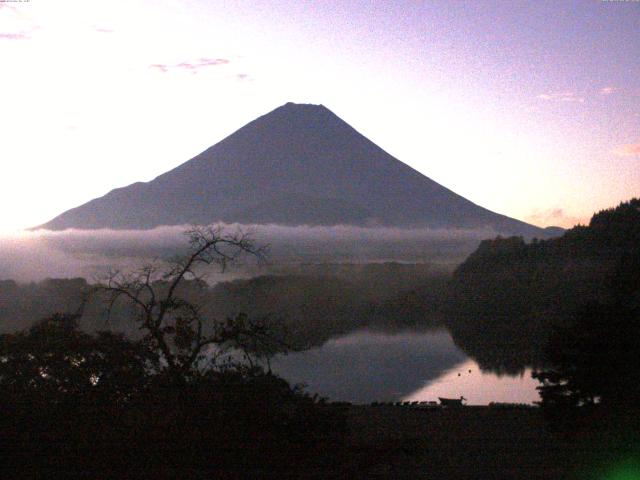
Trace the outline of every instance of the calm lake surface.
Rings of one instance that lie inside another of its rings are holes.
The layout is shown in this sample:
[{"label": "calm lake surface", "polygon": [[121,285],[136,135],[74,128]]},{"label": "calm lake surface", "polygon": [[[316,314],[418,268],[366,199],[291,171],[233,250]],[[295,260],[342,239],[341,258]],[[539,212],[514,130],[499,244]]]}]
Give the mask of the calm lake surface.
[{"label": "calm lake surface", "polygon": [[464,395],[469,404],[481,405],[496,402],[531,403],[539,399],[536,389],[538,382],[531,378],[530,368],[517,376],[498,375],[490,372],[482,372],[476,363],[457,348],[447,331],[384,333],[366,330],[360,330],[328,341],[320,347],[276,357],[272,363],[273,370],[292,383],[304,383],[309,393],[317,393],[331,400],[358,403],[369,403],[375,401],[417,400],[422,401],[436,400],[440,397],[457,398]]}]

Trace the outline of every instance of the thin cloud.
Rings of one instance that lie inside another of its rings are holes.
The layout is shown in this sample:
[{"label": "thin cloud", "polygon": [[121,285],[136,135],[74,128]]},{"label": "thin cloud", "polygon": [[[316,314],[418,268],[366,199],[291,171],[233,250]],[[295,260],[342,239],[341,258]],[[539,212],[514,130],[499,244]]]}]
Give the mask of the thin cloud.
[{"label": "thin cloud", "polygon": [[21,33],[0,33],[0,39],[9,40],[26,40],[31,38],[29,35],[23,32],[19,32]]},{"label": "thin cloud", "polygon": [[526,217],[525,220],[530,223],[544,227],[551,226],[559,226],[569,228],[579,224],[583,224],[588,223],[588,219],[580,217],[573,216],[567,213],[563,208],[556,207],[540,211],[536,211]]},{"label": "thin cloud", "polygon": [[239,73],[235,75],[235,78],[239,81],[247,81],[251,79],[249,75],[245,73]]},{"label": "thin cloud", "polygon": [[169,66],[165,64],[153,64],[149,65],[149,68],[154,69],[156,69],[164,73],[168,72],[169,68]]},{"label": "thin cloud", "polygon": [[94,29],[96,32],[108,34],[116,32],[115,31],[115,30],[107,28],[94,26]]},{"label": "thin cloud", "polygon": [[559,102],[582,103],[586,100],[582,97],[578,96],[573,92],[561,92],[559,93],[551,93],[539,94],[536,98],[546,101]]},{"label": "thin cloud", "polygon": [[600,89],[600,94],[605,95],[610,95],[618,91],[617,90],[616,88],[611,86],[607,86]]},{"label": "thin cloud", "polygon": [[189,71],[195,74],[201,69],[211,67],[219,66],[229,64],[230,60],[223,58],[201,58],[194,62],[183,62],[171,65],[167,64],[153,64],[149,65],[149,68],[156,69],[162,73],[166,73],[172,70],[178,70]]},{"label": "thin cloud", "polygon": [[613,150],[614,154],[621,157],[640,157],[640,141],[632,144],[627,144],[619,146]]},{"label": "thin cloud", "polygon": [[218,58],[215,59],[201,58],[199,63],[198,66],[214,66],[227,64],[230,62],[228,59]]}]

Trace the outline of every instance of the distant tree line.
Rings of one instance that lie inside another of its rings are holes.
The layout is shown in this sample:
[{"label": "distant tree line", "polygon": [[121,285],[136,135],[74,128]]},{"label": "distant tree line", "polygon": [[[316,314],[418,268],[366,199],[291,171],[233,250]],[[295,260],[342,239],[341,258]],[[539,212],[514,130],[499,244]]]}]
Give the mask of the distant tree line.
[{"label": "distant tree line", "polygon": [[[205,331],[211,327],[213,319],[224,319],[250,311],[252,318],[259,318],[285,338],[290,349],[299,350],[322,344],[331,337],[366,327],[382,329],[407,328],[430,328],[441,324],[443,306],[450,272],[427,264],[409,265],[394,263],[367,265],[309,265],[293,271],[258,276],[253,278],[221,282],[212,286],[192,278],[185,279],[180,286],[181,297],[201,306]],[[38,319],[45,318],[56,312],[76,312],[93,286],[82,278],[72,279],[50,279],[39,283],[19,284],[10,280],[0,281],[0,332],[10,332],[27,328]],[[129,302],[117,301],[108,308],[110,301],[104,291],[93,292],[84,305],[82,317],[78,321],[81,328],[89,332],[104,330],[124,332],[133,339],[141,333],[129,319],[137,313]]]}]

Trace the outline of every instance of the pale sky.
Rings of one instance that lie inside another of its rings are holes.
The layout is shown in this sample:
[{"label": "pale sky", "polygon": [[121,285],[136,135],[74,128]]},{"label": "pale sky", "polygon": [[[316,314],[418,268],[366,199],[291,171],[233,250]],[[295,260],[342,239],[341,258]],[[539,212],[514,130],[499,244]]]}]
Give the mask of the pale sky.
[{"label": "pale sky", "polygon": [[189,159],[255,118],[288,101],[323,104],[393,156],[479,205],[535,224],[568,226],[587,221],[592,212],[640,195],[640,1],[461,2],[445,1],[340,1],[88,0],[0,1],[0,171],[2,175],[0,231],[6,232],[43,223],[61,212],[135,181],[147,181]]}]

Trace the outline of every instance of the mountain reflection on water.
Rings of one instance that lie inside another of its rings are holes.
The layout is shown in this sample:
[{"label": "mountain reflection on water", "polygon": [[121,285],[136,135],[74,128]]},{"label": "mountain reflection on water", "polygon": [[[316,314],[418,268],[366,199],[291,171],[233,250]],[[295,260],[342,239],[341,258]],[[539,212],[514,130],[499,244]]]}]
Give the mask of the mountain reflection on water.
[{"label": "mountain reflection on water", "polygon": [[523,403],[531,403],[538,399],[535,382],[531,377],[528,369],[518,376],[499,375],[481,371],[477,364],[456,347],[449,333],[444,329],[421,332],[407,331],[394,333],[360,330],[330,340],[320,347],[276,357],[272,362],[272,370],[293,383],[304,383],[309,393],[317,393],[331,400],[359,403],[369,403],[374,401],[425,400],[437,400],[437,396],[452,397],[466,396],[470,404],[486,404],[492,401]]}]

